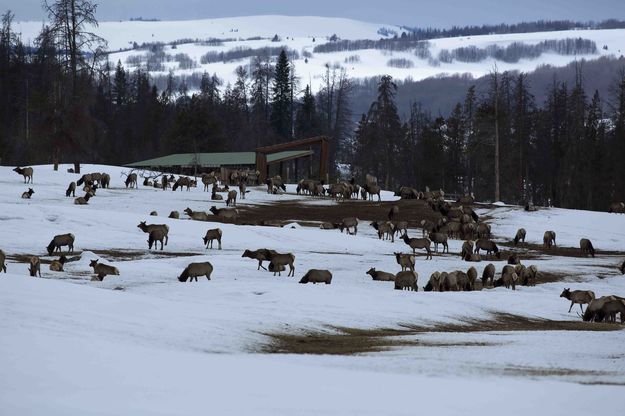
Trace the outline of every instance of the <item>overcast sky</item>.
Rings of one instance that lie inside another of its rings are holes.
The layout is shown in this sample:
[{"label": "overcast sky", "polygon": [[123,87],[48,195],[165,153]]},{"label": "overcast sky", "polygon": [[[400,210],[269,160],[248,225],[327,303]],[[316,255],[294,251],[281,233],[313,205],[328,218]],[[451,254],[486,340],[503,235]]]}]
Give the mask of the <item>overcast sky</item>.
[{"label": "overcast sky", "polygon": [[[266,14],[329,16],[350,18],[379,23],[426,27],[446,27],[457,25],[509,22],[545,19],[566,19],[582,21],[612,18],[625,19],[625,0],[419,0],[271,0],[267,1],[257,0],[214,1],[210,0],[95,0],[100,4],[97,15],[98,20],[124,20],[138,16],[168,20],[178,20]],[[43,20],[45,16],[41,7],[42,0],[0,0],[0,12],[10,9],[15,13],[17,20]]]}]

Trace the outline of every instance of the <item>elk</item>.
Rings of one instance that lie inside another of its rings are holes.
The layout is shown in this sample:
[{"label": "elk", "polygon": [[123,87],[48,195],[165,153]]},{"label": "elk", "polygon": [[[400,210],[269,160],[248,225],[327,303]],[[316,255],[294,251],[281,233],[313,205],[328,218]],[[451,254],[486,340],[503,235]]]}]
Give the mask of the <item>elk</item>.
[{"label": "elk", "polygon": [[22,167],[17,167],[13,169],[13,171],[24,177],[24,183],[33,183],[33,169],[32,167],[20,168]]},{"label": "elk", "polygon": [[592,243],[589,239],[583,237],[580,241],[580,249],[583,255],[587,253],[592,254],[590,255],[594,258],[595,256],[595,250]]},{"label": "elk", "polygon": [[574,304],[579,304],[581,313],[583,313],[583,309],[582,304],[588,304],[595,299],[595,295],[593,291],[585,290],[577,290],[571,291],[570,288],[565,288],[560,296],[567,299],[571,301],[571,304],[568,313],[570,313],[572,308]]},{"label": "elk", "polygon": [[258,260],[258,266],[257,271],[261,268],[267,270],[262,264],[263,261],[268,261],[271,256],[277,254],[274,250],[264,249],[260,249],[252,251],[248,249],[246,249],[241,257],[245,257],[253,259]]},{"label": "elk", "polygon": [[137,178],[137,174],[135,173],[131,173],[126,176],[125,184],[126,188],[133,188],[137,189],[138,187]]},{"label": "elk", "polygon": [[547,231],[544,233],[543,242],[544,246],[549,249],[553,246],[556,246],[556,233],[553,231]]},{"label": "elk", "polygon": [[230,190],[228,193],[227,199],[226,202],[226,206],[236,206],[237,191],[235,190]]},{"label": "elk", "polygon": [[202,221],[210,221],[209,216],[206,212],[200,211],[194,211],[187,207],[184,211],[191,219],[191,220]]},{"label": "elk", "polygon": [[241,196],[241,199],[246,199],[246,193],[250,192],[246,190],[247,185],[245,181],[240,181],[239,186],[239,192]]},{"label": "elk", "polygon": [[384,240],[390,239],[394,243],[394,234],[395,234],[393,226],[391,222],[381,222],[375,221],[370,223],[370,224],[377,232],[379,239],[386,239]]},{"label": "elk", "polygon": [[0,272],[5,271],[3,272],[7,273],[7,269],[5,261],[6,261],[6,256],[4,252],[0,249]]},{"label": "elk", "polygon": [[489,239],[491,235],[491,227],[489,224],[483,223],[479,223],[477,226],[477,234],[478,238],[487,238]]},{"label": "elk", "polygon": [[212,172],[208,174],[202,174],[201,179],[202,182],[204,186],[204,192],[208,192],[210,186],[217,183],[217,179],[215,176],[214,172]]},{"label": "elk", "polygon": [[96,280],[103,281],[104,277],[108,275],[120,275],[119,270],[115,267],[101,263],[98,263],[98,260],[91,260],[90,265],[94,270],[95,275],[96,273],[96,278],[91,280]]},{"label": "elk", "polygon": [[148,246],[151,251],[153,244],[155,249],[157,249],[157,245],[156,242],[160,242],[161,244],[161,250],[163,250],[163,240],[167,238],[166,230],[162,229],[158,228],[159,229],[153,229],[153,230],[149,232],[148,239]]},{"label": "elk", "polygon": [[625,300],[619,299],[611,300],[604,303],[601,309],[601,311],[604,316],[607,323],[616,323],[616,314],[620,312],[621,322],[623,324],[625,324]]},{"label": "elk", "polygon": [[69,185],[66,191],[66,197],[71,197],[69,196],[75,197],[76,183],[72,181]]},{"label": "elk", "polygon": [[418,282],[418,274],[413,270],[411,271],[402,271],[397,273],[395,277],[395,281],[394,288],[396,290],[402,290],[406,289],[410,291],[418,291],[417,280]]},{"label": "elk", "polygon": [[331,284],[332,276],[331,272],[327,270],[314,269],[310,269],[302,278],[299,282],[300,284],[313,283],[313,284],[320,283]]},{"label": "elk", "polygon": [[350,228],[354,229],[353,235],[357,235],[358,223],[358,218],[352,217],[347,217],[342,219],[340,223],[338,228],[339,228],[342,234],[345,229],[348,234],[353,234],[350,232]]},{"label": "elk", "polygon": [[189,281],[190,282],[194,280],[197,282],[198,281],[197,276],[206,276],[207,280],[211,281],[210,277],[213,271],[213,265],[209,262],[202,262],[200,263],[191,263],[186,267],[178,278],[178,281],[183,282]]},{"label": "elk", "polygon": [[461,250],[461,254],[460,254],[462,259],[466,259],[468,255],[469,259],[471,257],[469,256],[473,253],[474,249],[474,245],[473,241],[469,240],[468,240],[464,242],[463,243]]},{"label": "elk", "polygon": [[168,217],[168,218],[175,219],[179,219],[179,212],[177,211],[171,211]]},{"label": "elk", "polygon": [[90,193],[86,193],[84,197],[78,197],[74,199],[74,204],[77,205],[88,205],[88,202],[92,195]]},{"label": "elk", "polygon": [[61,251],[61,247],[68,246],[68,252],[73,251],[73,245],[75,240],[75,236],[69,232],[68,234],[56,235],[47,247],[47,251],[50,256],[56,251]]},{"label": "elk", "polygon": [[431,240],[427,238],[409,238],[406,232],[401,238],[405,243],[411,247],[413,251],[413,255],[416,254],[416,249],[425,249],[427,253],[426,259],[432,259],[432,253],[430,248],[431,244]]},{"label": "elk", "polygon": [[189,191],[193,181],[188,177],[179,177],[175,182],[172,188],[172,191],[176,191],[179,187],[182,192],[184,186],[188,187],[187,188],[187,191]]},{"label": "elk", "polygon": [[65,263],[67,262],[67,258],[63,255],[62,254],[58,260],[53,260],[48,268],[52,271],[59,272],[63,272],[64,270],[63,268]]},{"label": "elk", "polygon": [[517,231],[513,241],[515,246],[521,241],[524,243],[525,243],[526,234],[526,230],[523,228],[521,228],[517,230]]},{"label": "elk", "polygon": [[221,208],[217,209],[215,206],[211,206],[210,211],[212,214],[218,217],[224,221],[228,221],[229,220],[235,223],[238,217],[238,212],[236,209],[230,208]]},{"label": "elk", "polygon": [[31,256],[29,260],[29,272],[31,277],[36,277],[38,273],[40,278],[41,276],[40,267],[41,263],[39,257],[35,256]]},{"label": "elk", "polygon": [[102,173],[101,176],[101,178],[99,182],[101,188],[105,189],[110,188],[110,175],[106,173]]},{"label": "elk", "polygon": [[414,272],[415,264],[415,259],[414,255],[399,253],[401,252],[394,252],[397,264],[401,265],[402,271],[407,271],[405,270],[409,269]]},{"label": "elk", "polygon": [[213,241],[216,240],[218,241],[218,249],[220,250],[222,249],[221,242],[222,234],[222,230],[218,228],[214,229],[210,229],[206,232],[205,237],[202,238],[207,250],[209,247],[209,243],[211,250],[213,247]]},{"label": "elk", "polygon": [[443,251],[441,252],[445,253],[445,249],[449,253],[449,249],[447,239],[447,235],[443,233],[430,233],[429,238],[434,244],[435,246],[435,252],[438,252],[438,246],[440,243],[443,247]]},{"label": "elk", "polygon": [[146,224],[146,221],[142,221],[136,226],[140,229],[145,233],[150,233],[153,231],[157,230],[161,230],[162,233],[165,240],[165,245],[167,245],[168,241],[168,235],[169,229],[168,225],[164,224]]},{"label": "elk", "polygon": [[493,241],[484,239],[478,239],[475,244],[475,253],[478,254],[480,250],[485,250],[487,254],[487,256],[489,256],[494,252],[497,258],[500,258],[500,254],[499,250],[497,246]]},{"label": "elk", "polygon": [[31,188],[29,188],[27,192],[22,193],[21,198],[24,199],[30,199],[33,194],[35,193],[33,189]]},{"label": "elk", "polygon": [[366,273],[372,277],[372,280],[377,281],[394,281],[395,277],[395,275],[394,274],[382,271],[379,271],[374,268],[370,268]]},{"label": "elk", "polygon": [[495,271],[496,273],[495,266],[491,263],[489,263],[484,269],[482,275],[482,283],[483,287],[487,287],[489,280],[491,286],[493,285],[494,281]]},{"label": "elk", "polygon": [[289,272],[287,276],[294,276],[295,269],[294,264],[295,256],[291,253],[287,253],[283,254],[274,252],[269,252],[268,260],[270,261],[270,266],[271,264],[278,269],[273,272],[275,277],[276,271],[280,277],[280,266],[284,266],[289,265]]}]

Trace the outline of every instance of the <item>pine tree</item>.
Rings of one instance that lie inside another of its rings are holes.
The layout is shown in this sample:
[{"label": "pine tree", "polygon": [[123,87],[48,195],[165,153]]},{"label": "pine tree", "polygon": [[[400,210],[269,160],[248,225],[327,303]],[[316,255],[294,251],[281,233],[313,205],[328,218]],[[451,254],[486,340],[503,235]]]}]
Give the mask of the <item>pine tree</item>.
[{"label": "pine tree", "polygon": [[290,65],[285,51],[283,49],[278,58],[275,71],[275,76],[273,85],[272,98],[271,123],[275,131],[283,141],[287,140],[291,138],[291,90]]},{"label": "pine tree", "polygon": [[121,64],[121,61],[119,61],[116,67],[115,74],[113,84],[113,94],[114,104],[120,109],[125,106],[128,102],[128,97],[129,93],[128,88],[128,84],[126,72]]}]

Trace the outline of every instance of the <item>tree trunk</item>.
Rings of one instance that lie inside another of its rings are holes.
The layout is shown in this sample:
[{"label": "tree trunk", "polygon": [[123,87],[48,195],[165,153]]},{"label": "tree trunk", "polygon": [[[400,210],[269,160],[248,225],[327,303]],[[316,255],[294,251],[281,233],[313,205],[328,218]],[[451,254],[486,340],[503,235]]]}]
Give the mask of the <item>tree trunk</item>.
[{"label": "tree trunk", "polygon": [[79,174],[80,174],[80,163],[78,162],[74,162],[74,173]]},{"label": "tree trunk", "polygon": [[500,201],[500,181],[499,146],[499,125],[498,120],[499,116],[498,105],[498,80],[496,77],[495,82],[495,101],[494,105],[495,109],[495,202]]}]

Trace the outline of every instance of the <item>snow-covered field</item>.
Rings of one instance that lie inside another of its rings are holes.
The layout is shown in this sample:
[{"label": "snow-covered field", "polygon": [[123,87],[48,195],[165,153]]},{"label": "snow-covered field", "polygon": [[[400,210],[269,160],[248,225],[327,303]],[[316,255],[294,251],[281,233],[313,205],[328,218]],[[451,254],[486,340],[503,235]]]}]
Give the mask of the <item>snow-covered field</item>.
[{"label": "snow-covered field", "polygon": [[[240,17],[183,21],[140,22],[134,21],[103,22],[93,31],[108,41],[109,51],[131,48],[133,43],[163,42],[168,43],[183,39],[231,39],[218,46],[211,46],[190,42],[178,45],[174,48],[170,45],[165,46],[164,51],[166,55],[186,54],[199,65],[191,69],[179,69],[177,61],[165,62],[163,71],[153,71],[153,75],[165,75],[171,70],[178,75],[207,72],[216,75],[224,81],[223,87],[236,80],[235,68],[249,64],[249,58],[225,62],[201,63],[201,56],[209,52],[225,52],[240,48],[258,48],[284,46],[299,53],[299,58],[294,60],[297,75],[304,85],[310,83],[313,91],[319,90],[327,65],[342,65],[352,78],[374,77],[387,74],[401,80],[408,79],[419,80],[440,75],[467,74],[477,77],[489,74],[495,63],[500,71],[514,70],[531,71],[542,65],[563,66],[580,59],[595,59],[601,56],[622,56],[625,52],[625,29],[599,30],[581,30],[476,36],[435,39],[430,41],[430,52],[436,63],[429,59],[416,57],[415,48],[400,52],[375,49],[325,53],[314,53],[314,47],[327,42],[332,35],[345,40],[380,39],[402,33],[406,29],[393,25],[370,23],[348,19],[307,16],[248,16]],[[580,37],[594,41],[598,49],[595,55],[560,55],[553,53],[545,53],[534,59],[522,59],[514,64],[489,58],[474,63],[454,61],[447,63],[436,60],[441,50],[472,46],[483,49],[493,45],[505,47],[515,42],[531,45],[547,40],[555,40]],[[42,27],[42,22],[16,22],[16,31],[20,33],[24,42],[33,42]],[[134,70],[127,60],[130,56],[147,55],[147,49],[110,53],[109,60],[115,65],[119,60],[127,69]],[[388,60],[400,58],[413,62],[410,68],[389,67]],[[271,42],[276,34],[280,38],[280,42]],[[357,55],[358,60],[349,59]]]},{"label": "snow-covered field", "polygon": [[[51,260],[44,249],[54,235],[71,232],[76,236],[75,248],[81,259],[66,264],[65,273],[54,273],[42,264],[43,279],[29,277],[26,264],[8,260],[8,273],[0,276],[0,414],[87,415],[138,414],[319,415],[409,415],[424,411],[437,414],[526,414],[529,410],[543,414],[576,414],[622,410],[625,379],[625,331],[547,331],[433,332],[411,333],[399,338],[408,343],[373,352],[353,355],[265,354],[273,333],[298,334],[308,331],[332,334],[335,327],[369,329],[426,326],[490,319],[498,313],[560,321],[580,321],[576,311],[567,314],[569,303],[558,297],[563,287],[594,290],[597,295],[625,294],[625,279],[615,268],[624,256],[600,255],[595,258],[539,256],[526,264],[536,264],[540,272],[564,273],[563,281],[512,291],[503,289],[450,293],[394,291],[391,284],[373,281],[365,272],[371,267],[397,273],[393,251],[408,251],[403,241],[379,241],[365,222],[354,237],[335,230],[241,226],[165,218],[171,210],[207,210],[212,203],[201,189],[173,193],[140,186],[138,190],[125,189],[118,167],[83,165],[83,172],[104,171],[112,175],[112,189],[99,190],[88,206],[77,206],[63,195],[68,183],[78,176],[46,166],[35,166],[32,200],[19,198],[28,187],[10,167],[0,167],[0,247],[8,256],[35,255]],[[509,240],[519,226],[527,229],[529,242],[540,242],[545,229],[556,230],[559,245],[576,247],[580,237],[590,238],[598,250],[625,251],[625,215],[551,209],[528,214],[515,207],[483,208],[479,212],[490,217],[496,239]],[[295,278],[258,271],[256,261],[241,257],[243,250],[263,247],[295,253]],[[459,260],[460,241],[450,241],[450,255],[435,255],[432,261],[416,258],[421,288],[433,271],[466,270],[470,265]],[[136,227],[140,221],[169,224],[171,237],[164,253],[147,251],[146,235]],[[210,261],[214,267],[212,280],[181,284],[175,279],[189,262]],[[332,285],[299,285],[298,279],[310,268],[328,268],[333,274]],[[297,199],[309,204],[307,196],[269,195],[255,187],[241,206]],[[121,274],[92,283],[89,261],[95,258],[117,267]],[[224,232],[223,250],[205,250],[201,239],[207,229],[219,226]],[[480,276],[486,262],[474,264]],[[383,194],[384,201],[394,199],[391,193]],[[504,260],[494,262],[499,272]],[[157,209],[159,218],[147,215]]]}]

